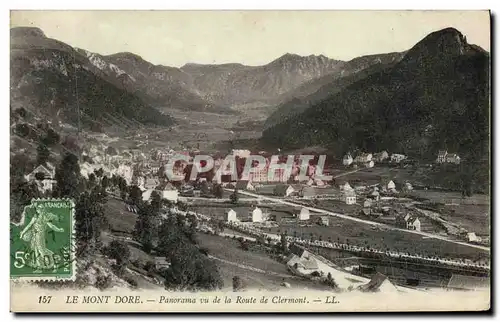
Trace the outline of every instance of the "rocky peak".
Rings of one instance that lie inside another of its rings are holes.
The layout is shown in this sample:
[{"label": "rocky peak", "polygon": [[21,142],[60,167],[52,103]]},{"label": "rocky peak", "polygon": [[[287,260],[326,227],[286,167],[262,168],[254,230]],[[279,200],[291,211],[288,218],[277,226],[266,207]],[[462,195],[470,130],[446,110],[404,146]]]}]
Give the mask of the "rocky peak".
[{"label": "rocky peak", "polygon": [[403,60],[408,63],[420,66],[426,65],[428,62],[433,61],[435,62],[439,60],[443,61],[454,57],[468,54],[472,48],[467,42],[467,40],[465,36],[455,28],[446,28],[432,33],[427,36],[410,49]]}]

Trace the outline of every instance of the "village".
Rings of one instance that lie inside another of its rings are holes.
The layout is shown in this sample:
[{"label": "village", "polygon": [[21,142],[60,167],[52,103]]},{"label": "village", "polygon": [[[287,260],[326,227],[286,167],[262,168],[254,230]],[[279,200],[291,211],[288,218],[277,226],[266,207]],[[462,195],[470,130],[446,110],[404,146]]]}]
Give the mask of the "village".
[{"label": "village", "polygon": [[[489,231],[474,230],[474,225],[464,225],[447,214],[461,207],[476,207],[470,200],[465,200],[457,193],[441,193],[440,200],[426,199],[426,194],[436,193],[426,187],[415,188],[410,181],[395,177],[374,175],[376,169],[386,173],[403,168],[407,157],[401,154],[375,153],[360,153],[354,157],[349,153],[340,161],[323,169],[323,174],[331,175],[333,180],[325,182],[317,177],[315,164],[309,164],[306,171],[307,180],[298,180],[300,169],[298,162],[294,163],[290,177],[286,177],[284,169],[277,169],[273,176],[269,172],[270,157],[263,151],[257,152],[266,159],[266,166],[245,176],[241,168],[241,162],[253,154],[248,150],[232,150],[231,155],[236,159],[238,179],[234,179],[229,170],[219,169],[226,166],[221,155],[215,158],[215,169],[207,173],[199,173],[194,181],[189,180],[194,158],[200,151],[181,151],[154,149],[147,152],[139,149],[122,151],[103,145],[99,147],[92,146],[81,153],[79,165],[82,177],[123,178],[127,187],[138,187],[143,201],[150,201],[154,191],[171,205],[182,203],[205,223],[202,228],[213,233],[211,221],[226,229],[222,236],[242,239],[253,243],[259,240],[278,244],[283,237],[292,247],[293,255],[285,260],[288,271],[297,276],[334,274],[336,282],[348,288],[352,283],[341,282],[345,276],[355,275],[379,287],[386,279],[393,284],[432,287],[447,285],[445,280],[460,280],[463,288],[469,289],[483,283],[489,268]],[[50,192],[55,182],[55,167],[49,163],[39,166],[25,177],[27,181],[36,183],[41,192]],[[123,203],[123,212],[138,213],[134,205],[127,203],[117,186],[108,188],[109,195]],[[434,164],[460,164],[460,156],[440,150]],[[169,159],[184,155],[188,162],[174,162],[172,172],[187,179],[180,181],[171,181],[166,174]],[[434,278],[435,273],[426,266],[438,265],[448,272],[445,277]],[[387,261],[397,262],[390,264],[393,274],[387,274]],[[394,267],[405,272],[394,274]],[[355,260],[345,260],[354,256]]]}]

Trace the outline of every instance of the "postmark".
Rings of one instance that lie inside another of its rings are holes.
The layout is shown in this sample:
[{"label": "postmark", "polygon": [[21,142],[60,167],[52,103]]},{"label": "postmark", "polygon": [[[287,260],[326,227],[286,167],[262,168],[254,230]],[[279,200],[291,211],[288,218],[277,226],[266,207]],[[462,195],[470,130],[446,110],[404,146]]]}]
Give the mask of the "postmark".
[{"label": "postmark", "polygon": [[24,210],[21,219],[18,223],[11,223],[10,228],[10,276],[12,280],[31,281],[57,281],[74,280],[76,275],[76,269],[74,233],[74,202],[69,199],[34,199]]}]

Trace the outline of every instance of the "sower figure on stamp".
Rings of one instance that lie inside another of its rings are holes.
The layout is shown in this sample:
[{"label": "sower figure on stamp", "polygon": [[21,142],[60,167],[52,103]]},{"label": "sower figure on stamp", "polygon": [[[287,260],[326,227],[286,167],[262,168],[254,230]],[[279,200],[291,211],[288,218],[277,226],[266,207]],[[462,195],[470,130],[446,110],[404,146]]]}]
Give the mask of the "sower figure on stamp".
[{"label": "sower figure on stamp", "polygon": [[48,228],[49,228],[56,232],[64,232],[64,229],[56,226],[51,222],[58,221],[59,217],[52,213],[45,210],[43,205],[36,205],[36,213],[26,227],[20,232],[20,238],[28,243],[31,251],[31,263],[36,272],[42,272],[42,269],[48,269],[52,268],[56,270],[54,259],[54,253],[46,247],[45,236]]}]

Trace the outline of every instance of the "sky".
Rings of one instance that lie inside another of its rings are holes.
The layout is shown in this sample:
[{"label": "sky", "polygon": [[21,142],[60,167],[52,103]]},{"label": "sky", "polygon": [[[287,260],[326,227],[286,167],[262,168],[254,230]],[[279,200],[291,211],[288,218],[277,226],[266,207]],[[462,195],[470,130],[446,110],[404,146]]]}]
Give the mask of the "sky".
[{"label": "sky", "polygon": [[407,50],[431,32],[450,27],[456,28],[467,37],[467,41],[490,51],[490,24],[488,11],[255,11],[11,11],[11,27],[30,26],[42,28],[47,37],[58,39],[70,45],[105,55],[120,52],[132,52],[155,64],[179,67],[187,63],[219,64],[224,63],[240,63],[248,65],[264,65],[288,52],[301,55],[324,55],[333,59],[348,60],[364,55]]}]

